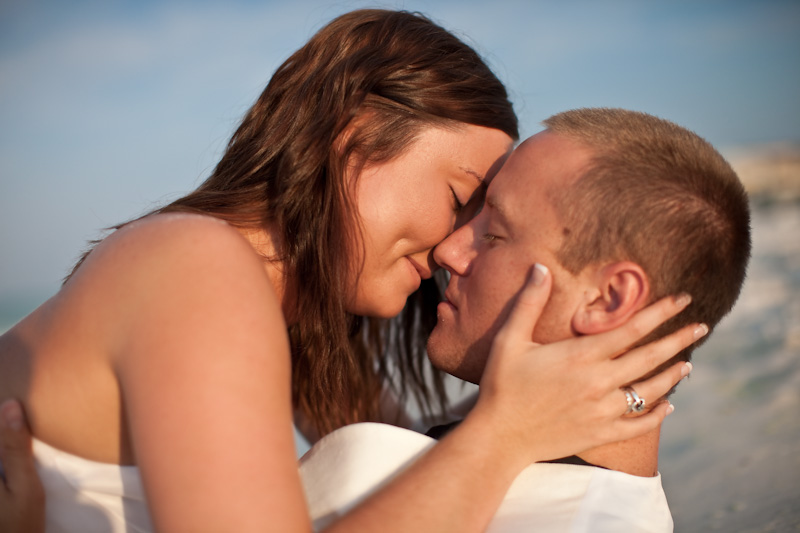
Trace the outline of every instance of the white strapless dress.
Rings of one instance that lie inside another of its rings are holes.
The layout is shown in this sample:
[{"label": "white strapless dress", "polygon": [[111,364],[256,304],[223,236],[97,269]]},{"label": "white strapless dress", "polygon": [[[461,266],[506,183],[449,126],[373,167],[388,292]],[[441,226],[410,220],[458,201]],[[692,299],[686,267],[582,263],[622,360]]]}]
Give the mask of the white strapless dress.
[{"label": "white strapless dress", "polygon": [[38,469],[46,492],[46,533],[123,533],[127,532],[144,533],[153,531],[139,474],[137,467],[94,462],[60,451],[40,441],[34,440],[33,447]]}]

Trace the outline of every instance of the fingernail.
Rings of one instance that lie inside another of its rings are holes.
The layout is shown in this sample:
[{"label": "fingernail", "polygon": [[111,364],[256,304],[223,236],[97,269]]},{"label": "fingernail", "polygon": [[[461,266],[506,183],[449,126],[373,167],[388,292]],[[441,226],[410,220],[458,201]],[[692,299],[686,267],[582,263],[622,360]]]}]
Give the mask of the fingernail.
[{"label": "fingernail", "polygon": [[666,415],[667,413],[667,416],[673,413],[675,409],[674,405],[670,403],[667,408]]},{"label": "fingernail", "polygon": [[541,264],[537,263],[533,266],[532,280],[534,285],[537,286],[541,285],[544,281],[549,271],[547,267]]},{"label": "fingernail", "polygon": [[691,295],[687,293],[682,293],[676,297],[675,303],[680,307],[685,307],[689,305],[691,303],[692,299]]},{"label": "fingernail", "polygon": [[694,331],[694,338],[695,340],[699,339],[707,334],[709,330],[708,326],[705,324],[700,324]]},{"label": "fingernail", "polygon": [[6,427],[14,431],[22,429],[23,419],[21,408],[18,402],[10,400],[3,403],[0,407],[0,411],[2,411],[2,419]]},{"label": "fingernail", "polygon": [[693,368],[693,366],[691,362],[685,362],[685,363],[681,370],[681,377],[685,377],[690,374]]}]

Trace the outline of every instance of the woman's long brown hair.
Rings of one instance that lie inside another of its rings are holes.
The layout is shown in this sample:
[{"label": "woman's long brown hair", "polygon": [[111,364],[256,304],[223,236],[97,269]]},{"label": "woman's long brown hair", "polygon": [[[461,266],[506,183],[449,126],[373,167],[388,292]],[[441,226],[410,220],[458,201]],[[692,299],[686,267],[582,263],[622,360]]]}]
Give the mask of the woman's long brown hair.
[{"label": "woman's long brown hair", "polygon": [[209,178],[195,191],[153,212],[196,212],[218,217],[240,228],[260,229],[269,227],[279,232],[278,255],[265,260],[279,260],[296,301],[296,323],[289,328],[292,350],[293,404],[324,434],[346,423],[378,419],[378,397],[384,385],[394,386],[402,402],[410,394],[428,411],[436,400],[441,408],[447,402],[440,374],[434,372],[431,380],[424,343],[436,320],[435,309],[440,293],[431,279],[410,297],[401,315],[389,321],[352,316],[346,310],[347,298],[352,292],[354,257],[358,257],[359,225],[344,176],[346,166],[357,160],[360,166],[386,161],[400,154],[426,125],[453,126],[463,122],[498,129],[517,139],[517,120],[505,89],[473,49],[420,14],[380,10],[359,10],[337,17],[280,66],[231,139],[224,155]]}]

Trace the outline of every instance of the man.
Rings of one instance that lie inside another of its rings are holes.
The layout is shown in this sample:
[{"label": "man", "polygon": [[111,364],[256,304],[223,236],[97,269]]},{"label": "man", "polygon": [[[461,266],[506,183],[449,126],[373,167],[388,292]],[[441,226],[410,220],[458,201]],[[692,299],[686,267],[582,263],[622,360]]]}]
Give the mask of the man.
[{"label": "man", "polygon": [[[620,110],[590,109],[561,113],[543,122],[549,128],[524,142],[512,155],[490,187],[482,213],[435,248],[435,260],[451,274],[450,282],[439,310],[439,321],[428,342],[429,357],[438,368],[478,384],[496,331],[506,318],[510,303],[533,263],[547,264],[553,275],[553,292],[534,329],[533,341],[545,344],[575,336],[603,332],[625,323],[636,311],[660,297],[685,292],[693,296],[692,306],[654,333],[655,338],[692,322],[704,322],[712,329],[732,307],[740,292],[750,252],[749,211],[746,194],[734,171],[710,145],[689,131],[649,115]],[[584,460],[637,475],[656,474],[658,432],[640,439],[586,452]],[[688,361],[696,344],[677,356]]]},{"label": "man", "polygon": [[[543,344],[610,330],[628,322],[636,311],[663,296],[685,292],[693,295],[691,306],[648,337],[657,338],[697,321],[713,328],[732,307],[740,292],[750,253],[749,209],[746,194],[734,171],[709,144],[685,129],[648,115],[622,110],[584,109],[559,114],[543,122],[548,128],[519,145],[489,186],[483,210],[435,248],[434,259],[451,274],[443,302],[439,306],[439,320],[429,339],[428,353],[435,366],[459,378],[479,384],[494,339],[534,264],[546,265],[552,273],[552,293],[533,330],[533,341]],[[672,521],[657,471],[659,430],[637,438],[591,449],[570,459],[528,467],[513,485],[488,531],[672,531]],[[376,486],[433,444],[426,437],[386,426],[362,424],[346,427],[323,439],[304,460],[302,470],[313,514],[319,518],[344,512],[366,494],[365,486]],[[642,407],[634,386],[628,393],[629,406]],[[695,345],[675,356],[687,362]],[[645,398],[653,406],[660,398]]]}]

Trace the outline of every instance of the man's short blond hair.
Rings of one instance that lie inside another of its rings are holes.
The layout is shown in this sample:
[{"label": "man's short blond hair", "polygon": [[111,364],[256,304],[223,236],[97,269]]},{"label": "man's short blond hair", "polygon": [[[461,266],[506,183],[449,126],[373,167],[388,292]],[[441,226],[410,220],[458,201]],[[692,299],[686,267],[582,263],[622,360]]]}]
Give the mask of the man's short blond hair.
[{"label": "man's short blond hair", "polygon": [[[553,133],[567,137],[594,151],[590,167],[568,188],[554,195],[564,227],[564,239],[557,256],[564,267],[576,275],[589,265],[629,259],[640,265],[650,278],[652,299],[687,291],[693,298],[692,306],[657,331],[658,336],[693,322],[705,322],[711,329],[729,312],[739,295],[745,276],[751,248],[749,203],[745,190],[733,169],[710,144],[697,135],[671,122],[643,113],[618,109],[597,108],[572,110],[552,116],[543,123]],[[692,350],[687,350],[678,356],[687,361]]]}]

